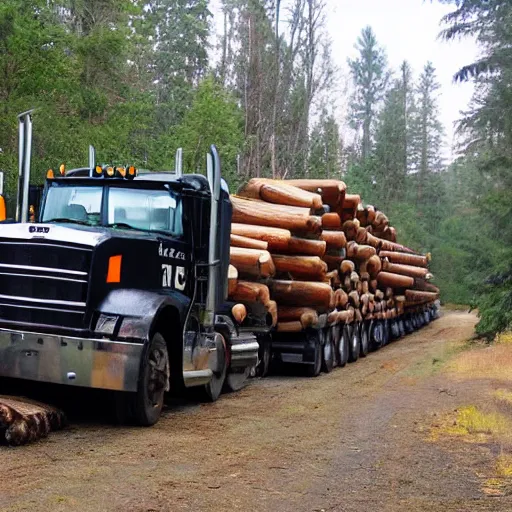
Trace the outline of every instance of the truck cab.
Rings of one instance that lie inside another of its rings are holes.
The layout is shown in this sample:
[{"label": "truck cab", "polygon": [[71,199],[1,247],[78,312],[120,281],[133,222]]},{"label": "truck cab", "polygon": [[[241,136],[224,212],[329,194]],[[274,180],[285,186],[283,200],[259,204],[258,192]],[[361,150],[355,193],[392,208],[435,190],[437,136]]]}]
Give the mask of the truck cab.
[{"label": "truck cab", "polygon": [[207,157],[207,176],[181,173],[181,151],[174,172],[139,172],[132,166],[96,165],[94,149],[90,150],[88,166],[59,173],[48,172],[35,222],[29,222],[29,187],[31,116],[26,113],[20,119],[20,174],[18,215],[17,222],[0,224],[0,376],[5,377],[116,391],[116,404],[127,419],[143,425],[153,425],[160,416],[166,391],[178,392],[193,387],[207,400],[216,400],[224,388],[235,390],[241,388],[258,358],[258,340],[251,330],[242,330],[233,319],[227,297],[231,211],[228,186],[220,177],[220,158],[214,145]]}]

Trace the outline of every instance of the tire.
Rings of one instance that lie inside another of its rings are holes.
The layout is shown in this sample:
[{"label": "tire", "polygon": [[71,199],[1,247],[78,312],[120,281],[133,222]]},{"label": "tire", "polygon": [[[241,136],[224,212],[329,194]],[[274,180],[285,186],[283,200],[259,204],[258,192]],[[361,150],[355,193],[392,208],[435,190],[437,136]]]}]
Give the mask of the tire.
[{"label": "tire", "polygon": [[370,347],[370,341],[369,326],[363,321],[360,325],[360,357],[367,357]]},{"label": "tire", "polygon": [[359,358],[360,350],[360,338],[358,324],[354,324],[350,327],[349,350],[349,357],[348,361],[352,363],[352,362],[356,362]]},{"label": "tire", "polygon": [[228,371],[226,377],[224,384],[224,392],[235,392],[240,390],[245,386],[250,375],[251,367],[246,367],[245,369],[241,369],[235,372],[231,371]]},{"label": "tire", "polygon": [[401,317],[398,321],[399,333],[400,337],[404,337],[405,335],[405,329],[404,322],[402,318]]},{"label": "tire", "polygon": [[382,339],[382,345],[388,345],[389,343],[389,336],[390,332],[389,325],[389,321],[387,320],[383,320],[382,323],[383,338]]},{"label": "tire", "polygon": [[320,331],[308,335],[308,343],[314,343],[314,362],[307,365],[307,375],[310,377],[316,377],[321,374],[322,366],[322,351],[321,338]]},{"label": "tire", "polygon": [[324,343],[322,349],[322,371],[326,373],[330,373],[333,369],[335,365],[335,348],[334,344],[333,335],[331,328],[324,328]]},{"label": "tire", "polygon": [[338,350],[339,364],[340,367],[343,367],[347,365],[349,354],[349,346],[350,332],[347,325],[343,325],[345,326],[341,326],[341,333]]},{"label": "tire", "polygon": [[207,402],[213,402],[217,400],[220,396],[223,390],[226,379],[228,366],[226,349],[225,342],[224,338],[222,338],[224,342],[224,363],[221,372],[214,372],[212,377],[209,383],[203,386],[197,387],[197,396],[200,401]]},{"label": "tire", "polygon": [[405,332],[406,334],[410,334],[414,332],[414,327],[412,317],[409,317],[404,320],[404,324]]},{"label": "tire", "polygon": [[258,339],[259,345],[260,345],[259,352],[259,362],[256,368],[256,375],[260,377],[265,377],[269,374],[271,365],[272,355],[271,343],[269,337],[265,336]]},{"label": "tire", "polygon": [[390,341],[390,331],[389,322],[388,320],[384,320],[382,324],[383,328],[383,346],[386,345],[388,345]]},{"label": "tire", "polygon": [[380,326],[380,321],[371,320],[369,330],[370,339],[370,343],[371,349],[376,351],[381,348],[382,339],[381,335]]},{"label": "tire", "polygon": [[143,355],[137,390],[135,393],[123,393],[116,402],[116,413],[118,421],[122,423],[133,422],[140,426],[151,426],[157,423],[160,417],[164,402],[164,396],[169,387],[169,361],[167,348],[165,340],[160,333],[154,333]]},{"label": "tire", "polygon": [[333,343],[334,351],[334,367],[339,366],[340,362],[339,351],[340,341],[342,333],[342,326],[339,324],[331,326],[331,335]]}]

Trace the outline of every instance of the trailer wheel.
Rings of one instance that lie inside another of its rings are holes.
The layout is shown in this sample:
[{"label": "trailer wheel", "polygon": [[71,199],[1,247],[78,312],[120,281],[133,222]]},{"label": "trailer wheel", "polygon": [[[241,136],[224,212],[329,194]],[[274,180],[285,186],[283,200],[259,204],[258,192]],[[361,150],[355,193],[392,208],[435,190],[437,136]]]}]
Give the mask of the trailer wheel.
[{"label": "trailer wheel", "polygon": [[251,367],[246,367],[245,369],[241,369],[235,372],[231,371],[227,373],[225,381],[224,386],[225,391],[230,392],[235,392],[241,390],[246,384],[250,374]]},{"label": "trailer wheel", "polygon": [[169,381],[169,361],[167,348],[165,340],[160,333],[155,333],[152,338],[144,355],[139,380],[137,392],[125,397],[128,400],[122,400],[120,406],[125,409],[125,415],[123,420],[132,417],[138,425],[145,426],[150,426],[155,424],[159,420],[164,402],[164,393],[168,389]]},{"label": "trailer wheel", "polygon": [[377,350],[381,348],[382,344],[382,331],[381,322],[376,320],[377,321],[372,321],[370,329],[370,338],[372,349]]},{"label": "trailer wheel", "polygon": [[349,357],[348,362],[355,362],[359,359],[360,347],[359,325],[360,324],[356,323],[351,326],[351,332],[349,346]]},{"label": "trailer wheel", "polygon": [[341,326],[339,325],[334,325],[330,327],[331,331],[331,336],[333,344],[334,353],[333,362],[333,366],[335,367],[339,365],[339,349],[341,334]]},{"label": "trailer wheel", "polygon": [[269,336],[263,336],[258,339],[259,347],[259,362],[256,368],[256,375],[262,377],[266,377],[269,373],[271,364],[272,354],[270,338]]},{"label": "trailer wheel", "polygon": [[383,335],[382,342],[382,346],[389,344],[390,338],[390,331],[389,324],[388,320],[383,320],[382,325]]},{"label": "trailer wheel", "polygon": [[410,334],[415,331],[414,330],[413,322],[411,317],[409,317],[404,320],[404,326],[406,335],[407,334]]},{"label": "trailer wheel", "polygon": [[308,376],[313,377],[317,377],[321,373],[322,365],[322,356],[323,348],[321,344],[321,339],[319,334],[322,331],[315,332],[306,335],[308,343],[314,343],[314,362],[307,365],[307,372]]},{"label": "trailer wheel", "polygon": [[401,317],[398,321],[399,332],[399,336],[401,337],[405,336],[405,331],[404,322],[402,318]]},{"label": "trailer wheel", "polygon": [[342,367],[346,366],[349,358],[349,350],[350,334],[350,330],[348,325],[344,325],[341,329],[341,335],[340,339],[338,352],[339,356],[339,366]]},{"label": "trailer wheel", "polygon": [[326,373],[330,373],[334,367],[335,359],[335,349],[334,345],[333,334],[330,327],[323,329],[324,333],[324,343],[322,349],[322,370]]},{"label": "trailer wheel", "polygon": [[362,357],[366,357],[369,351],[370,346],[369,331],[369,326],[364,322],[363,321],[360,325],[360,356]]}]

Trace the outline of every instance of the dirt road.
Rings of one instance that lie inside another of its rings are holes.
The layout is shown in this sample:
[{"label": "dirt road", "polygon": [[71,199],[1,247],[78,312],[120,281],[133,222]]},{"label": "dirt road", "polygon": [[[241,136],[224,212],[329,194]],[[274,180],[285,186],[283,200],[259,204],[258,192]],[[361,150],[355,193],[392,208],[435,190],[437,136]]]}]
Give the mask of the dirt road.
[{"label": "dirt road", "polygon": [[470,384],[452,379],[437,368],[457,350],[456,342],[469,338],[476,318],[465,313],[448,312],[427,327],[354,364],[315,379],[293,376],[256,380],[240,393],[225,396],[215,404],[178,407],[167,411],[159,424],[151,430],[79,423],[34,445],[12,449],[1,446],[0,510],[105,511],[255,510],[262,511],[443,511],[512,510],[512,497],[506,493],[492,498],[482,490],[482,478],[492,458],[492,448],[458,443],[435,443],[428,436],[436,417],[465,403],[482,401],[481,380]]}]

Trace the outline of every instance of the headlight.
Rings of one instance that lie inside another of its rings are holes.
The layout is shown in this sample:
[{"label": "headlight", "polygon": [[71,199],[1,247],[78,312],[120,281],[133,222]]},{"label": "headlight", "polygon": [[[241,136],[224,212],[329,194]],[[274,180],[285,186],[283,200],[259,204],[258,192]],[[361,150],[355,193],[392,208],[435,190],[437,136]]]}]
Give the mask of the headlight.
[{"label": "headlight", "polygon": [[95,332],[108,335],[112,335],[113,334],[119,317],[116,315],[112,315],[100,314],[96,324]]}]

